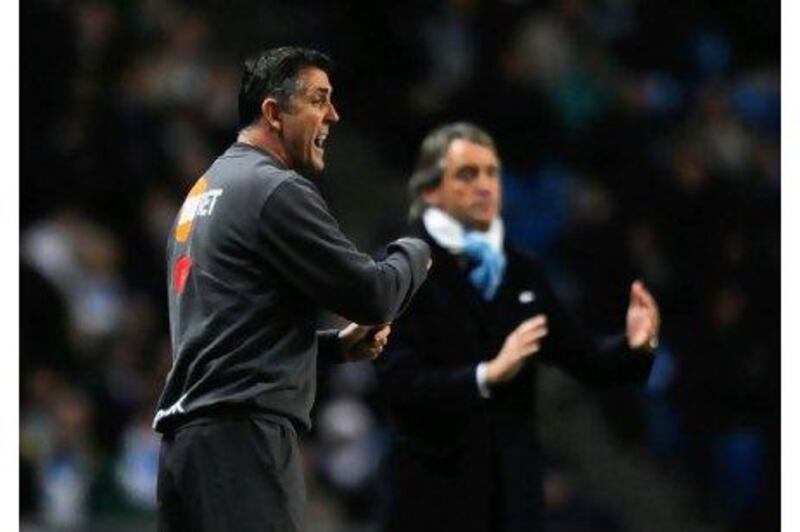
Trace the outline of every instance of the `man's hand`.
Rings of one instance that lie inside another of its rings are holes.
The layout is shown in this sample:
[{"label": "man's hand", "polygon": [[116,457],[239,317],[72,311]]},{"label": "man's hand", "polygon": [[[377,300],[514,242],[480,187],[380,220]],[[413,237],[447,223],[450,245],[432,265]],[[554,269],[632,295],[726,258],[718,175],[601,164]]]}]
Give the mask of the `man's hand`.
[{"label": "man's hand", "polygon": [[510,380],[519,372],[528,358],[540,350],[540,341],[548,332],[546,315],[540,314],[523,322],[512,332],[508,335],[500,352],[496,357],[487,363],[486,370],[486,380],[489,385],[493,385]]},{"label": "man's hand", "polygon": [[350,362],[365,360],[372,360],[378,357],[387,343],[391,328],[389,324],[374,326],[367,326],[351,323],[346,327],[339,331],[338,335],[340,344],[340,348],[343,359]]},{"label": "man's hand", "polygon": [[626,321],[626,331],[628,344],[631,349],[656,349],[660,325],[660,313],[656,301],[644,286],[642,282],[638,280],[631,284],[630,299]]}]

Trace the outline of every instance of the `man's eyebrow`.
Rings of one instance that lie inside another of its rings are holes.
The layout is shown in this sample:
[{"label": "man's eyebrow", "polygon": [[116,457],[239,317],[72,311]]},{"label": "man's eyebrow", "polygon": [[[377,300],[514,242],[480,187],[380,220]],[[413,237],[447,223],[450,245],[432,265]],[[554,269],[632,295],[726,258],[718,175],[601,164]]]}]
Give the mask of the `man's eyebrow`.
[{"label": "man's eyebrow", "polygon": [[467,170],[472,171],[479,171],[481,168],[494,170],[499,171],[500,167],[499,165],[492,163],[488,164],[468,163],[464,163],[456,168],[456,172]]},{"label": "man's eyebrow", "polygon": [[480,167],[479,165],[472,163],[465,163],[456,168],[456,172],[466,170],[477,171]]}]

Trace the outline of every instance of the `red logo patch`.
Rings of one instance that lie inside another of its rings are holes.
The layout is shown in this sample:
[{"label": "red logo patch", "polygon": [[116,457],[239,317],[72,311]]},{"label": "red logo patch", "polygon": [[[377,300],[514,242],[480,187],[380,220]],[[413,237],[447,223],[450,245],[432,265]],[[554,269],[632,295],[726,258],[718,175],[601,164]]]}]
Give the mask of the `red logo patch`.
[{"label": "red logo patch", "polygon": [[173,272],[173,287],[179,296],[184,290],[186,282],[192,266],[192,261],[190,257],[186,255],[181,255],[176,262]]}]

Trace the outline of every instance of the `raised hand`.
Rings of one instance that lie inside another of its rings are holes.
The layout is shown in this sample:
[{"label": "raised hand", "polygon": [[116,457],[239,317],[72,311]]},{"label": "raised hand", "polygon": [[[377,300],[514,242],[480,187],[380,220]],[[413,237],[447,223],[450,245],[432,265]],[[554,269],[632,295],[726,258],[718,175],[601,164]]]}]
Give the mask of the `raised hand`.
[{"label": "raised hand", "polygon": [[499,354],[487,364],[486,377],[488,384],[492,385],[510,380],[520,371],[527,359],[540,350],[540,341],[548,333],[546,315],[540,314],[523,322],[513,331],[507,337]]},{"label": "raised hand", "polygon": [[640,349],[645,348],[654,349],[657,345],[658,336],[660,327],[660,313],[656,301],[640,280],[632,282],[630,294],[630,301],[626,318],[626,332],[628,344],[631,349]]}]

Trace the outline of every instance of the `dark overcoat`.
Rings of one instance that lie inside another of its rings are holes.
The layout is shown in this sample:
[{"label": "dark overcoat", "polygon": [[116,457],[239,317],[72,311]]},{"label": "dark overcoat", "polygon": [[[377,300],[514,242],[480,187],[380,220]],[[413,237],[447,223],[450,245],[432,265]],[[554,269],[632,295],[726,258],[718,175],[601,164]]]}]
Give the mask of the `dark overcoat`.
[{"label": "dark overcoat", "polygon": [[[431,244],[433,264],[429,277],[408,309],[394,324],[386,352],[375,362],[380,388],[391,417],[393,429],[392,443],[382,468],[385,484],[382,518],[384,530],[416,532],[431,531],[539,531],[543,508],[541,457],[536,438],[535,401],[536,368],[539,363],[554,363],[584,382],[644,382],[653,363],[651,354],[629,351],[623,335],[598,342],[574,321],[557,300],[535,259],[506,247],[507,271],[494,301],[484,302],[468,280],[469,265],[434,242],[419,222],[411,231]],[[540,349],[513,380],[492,390],[491,398],[485,400],[478,392],[475,373],[477,364],[495,357],[507,336],[523,321],[540,313],[547,314],[549,332]]]}]

